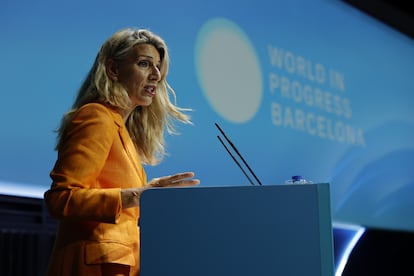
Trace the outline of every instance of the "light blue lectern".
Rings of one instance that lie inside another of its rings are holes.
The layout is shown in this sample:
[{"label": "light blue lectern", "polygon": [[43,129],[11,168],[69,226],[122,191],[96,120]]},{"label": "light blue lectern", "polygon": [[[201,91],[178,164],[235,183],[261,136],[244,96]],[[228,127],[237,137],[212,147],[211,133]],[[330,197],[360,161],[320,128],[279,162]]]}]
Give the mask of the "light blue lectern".
[{"label": "light blue lectern", "polygon": [[329,184],[323,184],[220,187],[167,188],[147,190],[142,195],[140,204],[141,208],[140,228],[141,242],[141,276],[265,276],[270,275],[291,276],[334,276],[333,244]]}]

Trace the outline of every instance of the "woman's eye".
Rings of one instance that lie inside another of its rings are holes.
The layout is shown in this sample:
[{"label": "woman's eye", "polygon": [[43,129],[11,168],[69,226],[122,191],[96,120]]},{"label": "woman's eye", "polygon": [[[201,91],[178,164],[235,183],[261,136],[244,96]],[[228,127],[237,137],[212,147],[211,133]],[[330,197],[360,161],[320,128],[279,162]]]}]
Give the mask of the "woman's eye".
[{"label": "woman's eye", "polygon": [[138,64],[138,66],[143,67],[147,67],[151,64],[147,61],[140,61],[136,64]]}]

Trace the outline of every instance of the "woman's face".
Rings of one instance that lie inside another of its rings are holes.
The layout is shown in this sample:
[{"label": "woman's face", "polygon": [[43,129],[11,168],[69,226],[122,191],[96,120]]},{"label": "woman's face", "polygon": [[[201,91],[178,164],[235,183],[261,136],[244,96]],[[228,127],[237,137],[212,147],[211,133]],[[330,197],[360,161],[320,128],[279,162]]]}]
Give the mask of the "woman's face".
[{"label": "woman's face", "polygon": [[147,106],[151,104],[153,98],[156,94],[157,85],[161,79],[160,69],[161,61],[159,53],[153,45],[149,44],[136,44],[134,47],[129,57],[125,60],[116,65],[116,70],[118,82],[122,84],[128,93],[133,109],[137,106]]}]

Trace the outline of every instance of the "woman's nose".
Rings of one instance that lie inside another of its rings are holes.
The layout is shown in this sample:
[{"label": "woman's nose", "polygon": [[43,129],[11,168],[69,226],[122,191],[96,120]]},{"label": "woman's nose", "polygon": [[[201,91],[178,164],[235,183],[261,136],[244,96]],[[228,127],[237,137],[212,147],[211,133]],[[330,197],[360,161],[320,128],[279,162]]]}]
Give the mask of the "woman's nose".
[{"label": "woman's nose", "polygon": [[161,79],[161,73],[159,68],[155,66],[154,65],[152,72],[150,76],[151,80],[153,80],[160,81]]}]

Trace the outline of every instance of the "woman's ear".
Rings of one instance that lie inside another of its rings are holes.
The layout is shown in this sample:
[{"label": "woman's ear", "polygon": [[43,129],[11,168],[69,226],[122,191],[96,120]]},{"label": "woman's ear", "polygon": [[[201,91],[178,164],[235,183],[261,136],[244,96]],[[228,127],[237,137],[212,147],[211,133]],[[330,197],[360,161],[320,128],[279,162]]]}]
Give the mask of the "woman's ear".
[{"label": "woman's ear", "polygon": [[111,80],[115,82],[118,81],[118,69],[114,60],[112,59],[107,59],[106,64],[105,62],[106,73]]}]

